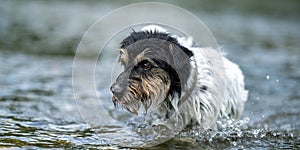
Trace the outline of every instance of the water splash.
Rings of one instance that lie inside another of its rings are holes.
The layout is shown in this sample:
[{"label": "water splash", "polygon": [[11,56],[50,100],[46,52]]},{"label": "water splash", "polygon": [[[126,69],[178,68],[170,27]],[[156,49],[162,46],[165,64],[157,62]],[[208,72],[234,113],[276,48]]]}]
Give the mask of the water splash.
[{"label": "water splash", "polygon": [[250,118],[245,118],[239,121],[229,120],[223,120],[218,122],[219,127],[219,131],[208,130],[204,132],[196,128],[182,132],[177,138],[190,138],[195,139],[189,144],[199,147],[207,149],[222,149],[230,147],[239,149],[256,147],[257,148],[269,148],[270,145],[274,145],[276,142],[276,147],[281,148],[299,148],[300,141],[299,140],[299,132],[295,137],[295,133],[291,133],[290,131],[284,131],[276,130],[268,128],[252,128],[249,124]]}]

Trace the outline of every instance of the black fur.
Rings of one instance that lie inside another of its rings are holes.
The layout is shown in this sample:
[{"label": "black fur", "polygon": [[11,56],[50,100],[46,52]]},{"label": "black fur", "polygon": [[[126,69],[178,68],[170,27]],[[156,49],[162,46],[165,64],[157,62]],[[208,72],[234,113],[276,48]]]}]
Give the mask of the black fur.
[{"label": "black fur", "polygon": [[[190,75],[191,66],[190,65],[190,57],[194,56],[190,50],[183,46],[178,43],[177,39],[169,35],[169,34],[156,31],[145,31],[137,32],[133,31],[130,35],[121,42],[121,48],[126,49],[129,57],[128,61],[124,67],[127,77],[139,84],[140,89],[142,89],[139,75],[147,76],[150,70],[144,70],[140,68],[141,64],[147,60],[142,60],[136,65],[135,58],[146,49],[148,50],[144,57],[148,59],[153,61],[153,66],[158,67],[162,69],[168,73],[170,78],[171,83],[170,88],[164,101],[165,107],[171,113],[174,109],[169,99],[171,95],[171,100],[176,96],[181,97],[182,88],[184,89]],[[148,98],[142,95],[139,99],[143,102]],[[166,79],[162,79],[163,82],[167,82]],[[117,80],[119,82],[129,82],[125,81]],[[166,114],[168,117],[168,113]]]},{"label": "black fur", "polygon": [[179,77],[177,73],[173,67],[164,61],[162,60],[157,59],[153,59],[154,62],[161,68],[168,73],[171,81],[170,90],[168,94],[169,96],[170,94],[173,98],[175,95],[173,94],[177,93],[180,98],[181,94],[181,85]]},{"label": "black fur", "polygon": [[162,60],[158,59],[152,59],[159,67],[168,73],[171,81],[170,90],[169,90],[167,95],[168,95],[164,101],[165,105],[168,110],[165,115],[166,118],[169,118],[170,116],[174,111],[175,110],[169,99],[168,101],[169,96],[173,97],[170,99],[172,99],[177,95],[175,95],[176,93],[179,98],[181,97],[181,90],[182,88],[179,76],[174,68],[166,62]]},{"label": "black fur", "polygon": [[156,31],[156,30],[152,31],[143,31],[137,32],[133,31],[130,35],[121,42],[121,44],[120,48],[124,48],[124,49],[130,45],[140,40],[154,38],[165,40],[172,43],[176,45],[183,50],[186,55],[188,55],[188,57],[192,57],[193,55],[193,54],[190,50],[183,46],[178,43],[177,39],[173,37],[166,33]]}]

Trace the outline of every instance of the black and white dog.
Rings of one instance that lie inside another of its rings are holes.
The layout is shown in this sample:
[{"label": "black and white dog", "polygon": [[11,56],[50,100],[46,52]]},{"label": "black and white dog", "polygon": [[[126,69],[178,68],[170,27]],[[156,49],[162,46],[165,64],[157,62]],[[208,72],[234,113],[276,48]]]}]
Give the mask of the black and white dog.
[{"label": "black and white dog", "polygon": [[182,38],[171,34],[161,27],[152,25],[145,28],[138,32],[133,32],[121,42],[119,59],[125,69],[118,77],[111,87],[111,92],[114,94],[112,99],[115,106],[120,105],[133,114],[138,114],[141,107],[146,112],[153,112],[165,118],[171,118],[179,115],[183,118],[184,124],[196,123],[205,129],[216,127],[216,123],[218,119],[227,118],[238,119],[242,114],[248,93],[244,87],[244,77],[239,67],[235,64],[227,59],[218,51],[211,48],[194,47],[191,38]]}]

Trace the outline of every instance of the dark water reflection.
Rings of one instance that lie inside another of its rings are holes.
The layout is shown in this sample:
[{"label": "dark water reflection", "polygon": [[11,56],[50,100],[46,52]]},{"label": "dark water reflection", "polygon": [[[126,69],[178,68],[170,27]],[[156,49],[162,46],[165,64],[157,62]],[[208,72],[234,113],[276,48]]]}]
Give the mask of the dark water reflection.
[{"label": "dark water reflection", "polygon": [[[55,11],[46,7],[49,2],[37,2],[33,1],[20,7],[17,2],[4,1],[3,6],[22,8],[15,14],[5,8],[1,10],[1,15],[8,15],[6,20],[0,22],[1,26],[0,75],[0,148],[18,147],[31,149],[40,148],[120,148],[119,144],[123,138],[119,136],[129,134],[118,125],[113,126],[91,127],[82,120],[73,99],[72,80],[73,47],[75,47],[85,29],[107,10],[118,7],[120,3],[93,6],[94,2],[86,4],[79,2],[72,3],[68,8],[64,10],[65,14],[59,17],[63,18],[72,16],[75,8],[85,13],[70,19],[73,23],[60,23],[63,19],[57,22],[43,20],[34,10],[28,11],[37,17],[37,22],[19,20],[19,13],[28,8],[45,9],[51,13],[43,15],[47,18],[52,17],[57,18]],[[221,3],[224,9],[218,10],[205,2],[206,9],[199,11],[188,3],[186,5],[176,2],[184,7],[189,8],[205,22],[212,31],[223,48],[228,54],[229,58],[240,65],[245,74],[246,85],[250,92],[243,117],[241,122],[226,125],[222,132],[207,131],[200,134],[197,129],[183,131],[178,137],[152,148],[156,149],[165,148],[203,149],[272,148],[276,149],[280,148],[299,149],[300,145],[300,91],[300,69],[300,43],[300,22],[297,18],[295,7],[300,6],[297,2],[291,1],[285,5],[289,5],[292,11],[284,10],[290,8],[280,7],[281,13],[292,14],[287,17],[283,14],[272,15],[269,7],[261,9],[253,14],[250,10],[239,10],[237,6],[228,6]],[[62,42],[52,41],[58,32],[68,31],[64,37],[58,36]],[[22,28],[10,26],[9,22],[24,23]],[[28,39],[29,33],[32,29],[39,38]],[[60,11],[67,2],[53,3]],[[86,22],[78,28],[64,30],[81,22]],[[53,29],[48,28],[51,23],[61,25],[59,29],[55,24]],[[13,28],[12,35],[7,34],[4,30]],[[254,3],[246,2],[253,7]],[[265,9],[266,13],[259,13]],[[8,36],[5,40],[3,35]],[[102,11],[97,10],[102,7]]]}]

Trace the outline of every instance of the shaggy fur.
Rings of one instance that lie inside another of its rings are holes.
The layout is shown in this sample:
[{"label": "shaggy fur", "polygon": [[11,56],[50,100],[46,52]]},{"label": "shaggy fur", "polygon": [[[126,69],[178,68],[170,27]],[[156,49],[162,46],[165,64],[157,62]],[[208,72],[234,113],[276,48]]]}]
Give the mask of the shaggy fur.
[{"label": "shaggy fur", "polygon": [[210,48],[193,47],[190,39],[179,38],[152,28],[151,30],[137,32],[133,32],[126,38],[122,42],[120,48],[120,55],[119,59],[125,69],[118,77],[111,87],[113,95],[113,102],[115,106],[120,105],[133,114],[138,114],[142,105],[145,112],[152,112],[164,118],[177,118],[180,116],[182,123],[186,125],[195,122],[205,129],[216,127],[216,122],[218,119],[229,118],[237,119],[241,116],[248,93],[244,88],[244,81],[242,73],[238,66],[227,59],[217,51]]}]

